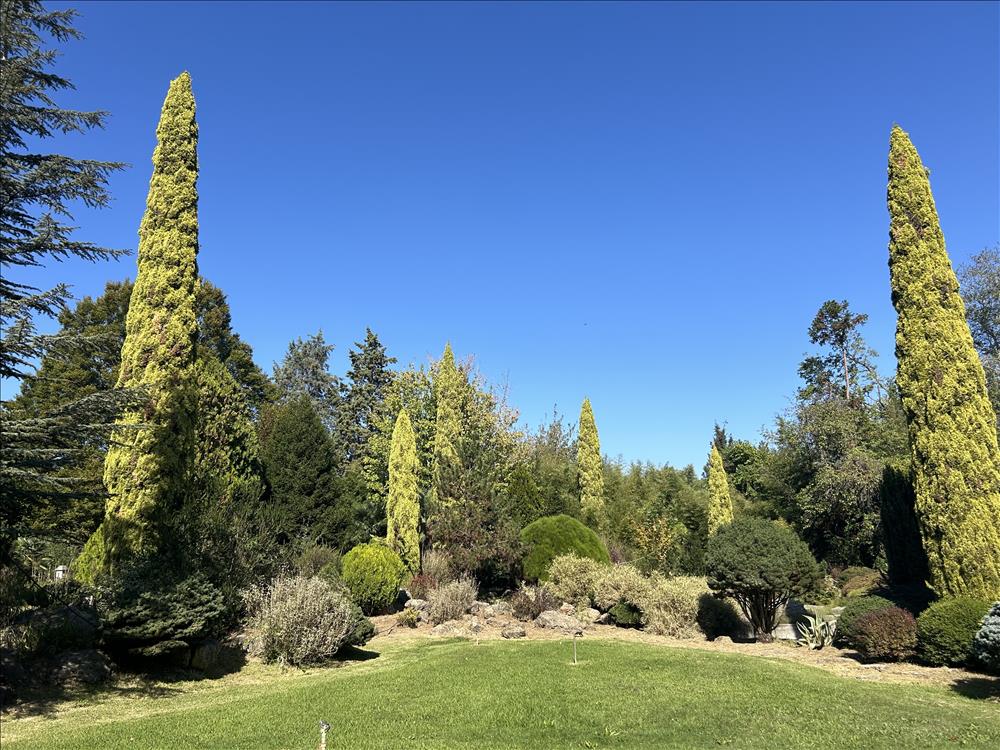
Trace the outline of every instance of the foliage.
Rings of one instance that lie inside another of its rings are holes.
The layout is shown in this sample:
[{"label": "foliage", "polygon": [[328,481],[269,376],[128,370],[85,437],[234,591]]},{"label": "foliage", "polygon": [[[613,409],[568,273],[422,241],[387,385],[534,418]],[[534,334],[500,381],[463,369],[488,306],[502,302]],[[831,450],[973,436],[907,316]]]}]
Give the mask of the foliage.
[{"label": "foliage", "polygon": [[732,638],[742,634],[744,623],[735,605],[729,599],[722,599],[705,593],[700,596],[698,601],[697,624],[708,640],[714,640],[718,637],[725,636]]},{"label": "foliage", "polygon": [[699,631],[699,615],[702,599],[708,592],[708,587],[705,579],[701,577],[678,577],[668,578],[655,574],[651,578],[650,598],[642,605],[642,621],[643,628],[655,634],[678,638],[694,637]]},{"label": "foliage", "polygon": [[989,401],[983,366],[975,350],[958,285],[945,246],[926,170],[907,134],[896,125],[890,136],[888,203],[890,218],[889,264],[893,303],[898,314],[896,341],[897,381],[909,430],[915,480],[916,506],[930,567],[932,586],[940,596],[972,596],[1000,598],[1000,459],[996,415]]},{"label": "foliage", "polygon": [[731,523],[733,519],[733,508],[728,481],[721,454],[713,442],[709,460],[708,478],[709,492],[708,519],[708,534],[714,534],[721,526]]},{"label": "foliage", "polygon": [[608,611],[612,621],[616,626],[624,628],[638,628],[642,623],[643,612],[637,605],[625,601],[621,601],[611,607]]},{"label": "foliage", "polygon": [[126,661],[136,658],[169,657],[186,653],[190,647],[205,639],[221,635],[228,609],[222,592],[199,572],[171,581],[170,572],[154,561],[133,564],[114,579],[99,601],[105,647],[116,659]]},{"label": "foliage", "polygon": [[[985,371],[987,386],[994,413],[1000,416],[1000,301],[1000,245],[993,248],[988,248],[972,256],[969,263],[960,268],[961,292],[973,342],[980,356]],[[996,428],[1000,431],[1000,419]]]},{"label": "foliage", "polygon": [[419,574],[412,577],[407,586],[407,590],[411,597],[415,599],[427,599],[431,591],[438,587],[439,583],[435,578],[425,574]]},{"label": "foliage", "polygon": [[906,610],[898,607],[888,607],[869,612],[863,615],[855,622],[853,640],[855,647],[864,658],[875,661],[900,661],[912,657],[916,651],[917,639],[917,626],[913,615]]},{"label": "foliage", "polygon": [[425,551],[422,556],[421,569],[423,573],[431,578],[438,584],[447,582],[454,579],[455,575],[454,570],[450,556],[445,551],[430,549]]},{"label": "foliage", "polygon": [[321,545],[314,545],[305,549],[295,560],[295,569],[298,575],[307,578],[319,575],[323,570],[331,570],[340,571],[341,555],[338,550]]},{"label": "foliage", "polygon": [[418,463],[415,438],[408,414],[404,408],[399,414],[393,433],[389,462],[389,493],[387,499],[387,544],[398,552],[411,573],[417,573],[420,568],[419,534],[420,508],[418,484]]},{"label": "foliage", "polygon": [[855,597],[869,594],[879,585],[882,579],[882,575],[879,571],[862,566],[853,566],[846,569],[837,577],[842,593],[848,597]]},{"label": "foliage", "polygon": [[427,614],[432,623],[438,624],[450,620],[461,618],[471,607],[476,600],[478,593],[478,586],[474,580],[464,577],[441,585],[429,592]]},{"label": "foliage", "polygon": [[385,348],[376,335],[368,328],[363,342],[354,343],[357,350],[349,350],[350,367],[345,381],[341,386],[340,404],[338,409],[336,433],[345,455],[345,462],[352,463],[362,461],[366,455],[368,443],[394,377],[389,367],[396,362],[395,358],[387,356]]},{"label": "foliage", "polygon": [[582,520],[593,528],[602,528],[605,524],[605,506],[603,472],[603,462],[597,428],[589,398],[585,398],[581,407],[577,459],[580,493],[580,511]]},{"label": "foliage", "polygon": [[[74,27],[75,10],[48,11],[39,1],[3,2],[0,35],[3,63],[0,69],[0,107],[3,113],[0,140],[0,223],[3,229],[0,262],[0,379],[18,382],[29,376],[40,357],[67,358],[112,349],[116,343],[78,330],[63,336],[44,336],[35,327],[39,318],[53,317],[65,311],[70,295],[69,284],[61,283],[45,291],[33,286],[28,278],[19,278],[15,270],[44,266],[47,260],[78,259],[96,261],[118,257],[124,253],[76,238],[68,221],[75,204],[99,209],[109,205],[108,180],[125,165],[36,151],[57,134],[84,134],[103,125],[108,113],[96,111],[85,112],[61,108],[55,101],[56,93],[73,88],[72,83],[52,69],[59,52],[42,47],[46,36],[58,44],[82,36]],[[60,404],[57,409],[17,411],[5,400],[0,402],[0,496],[0,560],[7,558],[16,535],[42,510],[48,514],[77,499],[87,500],[82,516],[89,523],[103,490],[93,466],[92,445],[104,443],[116,417],[138,394],[101,392]],[[15,390],[8,381],[4,392]]]},{"label": "foliage", "polygon": [[558,515],[539,519],[531,523],[521,531],[520,538],[525,548],[525,555],[523,559],[523,574],[526,580],[535,581],[547,581],[550,564],[558,555],[573,554],[606,564],[610,563],[610,557],[605,546],[594,532],[575,519],[565,515]]},{"label": "foliage", "polygon": [[972,649],[976,661],[994,672],[1000,672],[1000,602],[996,602],[990,609],[982,620],[981,626],[973,640]]},{"label": "foliage", "polygon": [[280,577],[252,595],[249,609],[250,651],[265,661],[300,666],[322,663],[334,657],[342,648],[350,643],[352,634],[358,629],[358,613],[346,594],[321,578],[294,577]]},{"label": "foliage", "polygon": [[769,640],[776,623],[777,612],[793,597],[805,596],[814,589],[822,577],[819,567],[806,546],[791,530],[757,518],[742,518],[721,529],[709,540],[706,556],[708,584],[713,591],[727,595],[735,600],[753,627],[759,640]]},{"label": "foliage", "polygon": [[161,544],[164,522],[185,500],[187,484],[194,470],[197,403],[195,361],[197,330],[195,298],[198,282],[197,151],[198,129],[190,77],[186,72],[171,82],[162,110],[145,213],[141,222],[137,275],[126,322],[126,331],[117,386],[125,388],[144,388],[149,400],[144,409],[127,412],[121,419],[105,460],[104,480],[110,496],[104,521],[87,543],[75,567],[79,578],[89,580],[138,554],[155,552]]},{"label": "foliage", "polygon": [[820,650],[825,647],[833,644],[836,627],[836,622],[817,616],[805,615],[797,625],[799,631],[801,635],[797,642],[800,646],[805,646],[813,650]]},{"label": "foliage", "polygon": [[458,501],[461,496],[454,486],[461,476],[461,459],[459,455],[459,446],[462,428],[462,408],[466,384],[464,373],[457,368],[451,346],[447,343],[433,378],[433,386],[436,409],[433,449],[432,480],[431,492],[428,506],[431,513],[436,513],[445,507]]},{"label": "foliage", "polygon": [[893,602],[881,596],[873,595],[867,595],[851,599],[845,606],[838,620],[836,639],[838,643],[854,647],[858,646],[855,639],[857,633],[856,627],[858,621],[866,614],[895,606]]},{"label": "foliage", "polygon": [[879,490],[881,518],[884,542],[884,550],[888,569],[887,576],[890,583],[897,585],[924,584],[930,577],[927,556],[922,543],[915,505],[916,500],[913,485],[913,479],[909,460],[886,464],[884,469]]},{"label": "foliage", "polygon": [[842,398],[847,402],[863,400],[873,389],[878,389],[880,402],[882,385],[871,359],[877,354],[867,347],[859,331],[869,317],[865,314],[852,314],[847,301],[827,300],[819,309],[809,329],[810,343],[830,348],[827,355],[807,357],[800,366],[800,373],[807,385],[799,395],[806,400],[825,400],[835,397],[840,398],[839,387],[843,387]]},{"label": "foliage", "polygon": [[397,616],[396,620],[397,624],[403,627],[416,628],[419,622],[419,613],[414,608],[404,608]]},{"label": "foliage", "polygon": [[558,599],[578,607],[590,607],[594,602],[598,583],[608,570],[608,566],[597,561],[570,553],[558,556],[553,559],[548,571],[547,586]]},{"label": "foliage", "polygon": [[547,586],[539,586],[523,585],[511,596],[511,605],[514,616],[518,619],[524,621],[535,620],[542,612],[556,608],[561,604],[552,593]]},{"label": "foliage", "polygon": [[603,611],[608,611],[616,605],[623,602],[632,605],[641,611],[652,600],[653,586],[651,580],[635,567],[628,564],[618,564],[610,567],[606,572],[596,583],[594,599],[597,608]]},{"label": "foliage", "polygon": [[385,610],[396,600],[406,572],[406,567],[397,553],[383,544],[375,542],[355,546],[343,557],[341,569],[341,578],[345,586],[350,590],[353,600],[369,615]]},{"label": "foliage", "polygon": [[983,619],[991,607],[991,602],[969,597],[960,597],[938,601],[933,604],[918,617],[917,624],[918,650],[920,658],[927,663],[936,666],[963,666],[971,660],[973,640],[977,634]]},{"label": "foliage", "polygon": [[[281,363],[274,363],[273,377],[278,397],[281,401],[294,400],[304,396],[310,400],[324,427],[330,432],[335,429],[340,402],[340,380],[328,371],[328,359],[335,346],[326,343],[321,330],[304,340],[299,337],[291,342]],[[339,467],[341,455],[339,451],[336,456]]]}]

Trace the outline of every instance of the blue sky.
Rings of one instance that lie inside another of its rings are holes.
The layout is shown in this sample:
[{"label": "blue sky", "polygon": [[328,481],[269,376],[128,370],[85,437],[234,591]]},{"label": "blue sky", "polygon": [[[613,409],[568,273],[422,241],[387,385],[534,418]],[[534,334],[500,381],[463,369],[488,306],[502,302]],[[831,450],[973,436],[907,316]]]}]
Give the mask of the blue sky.
[{"label": "blue sky", "polygon": [[[58,144],[73,155],[127,161],[133,168],[113,179],[114,206],[76,214],[84,238],[134,249],[148,182],[156,121],[169,80],[186,68],[193,76],[200,126],[201,272],[228,293],[236,328],[268,372],[292,338],[321,329],[337,348],[332,367],[343,373],[348,346],[371,326],[401,363],[428,361],[450,339],[459,357],[474,353],[487,378],[508,384],[511,400],[529,425],[537,425],[554,406],[575,420],[583,396],[592,400],[605,453],[630,459],[703,465],[714,421],[725,421],[733,433],[753,440],[791,400],[811,318],[824,299],[843,298],[871,317],[866,334],[891,373],[894,320],[888,287],[885,193],[888,134],[894,121],[908,130],[927,165],[953,262],[1000,241],[1000,5],[995,3],[551,4],[89,3],[50,6],[79,8],[85,40],[67,45],[58,69],[78,86],[62,103],[112,112],[107,130]],[[134,276],[134,258],[111,264],[60,263],[30,277],[41,284],[69,279],[77,295],[98,294],[106,280]]]}]

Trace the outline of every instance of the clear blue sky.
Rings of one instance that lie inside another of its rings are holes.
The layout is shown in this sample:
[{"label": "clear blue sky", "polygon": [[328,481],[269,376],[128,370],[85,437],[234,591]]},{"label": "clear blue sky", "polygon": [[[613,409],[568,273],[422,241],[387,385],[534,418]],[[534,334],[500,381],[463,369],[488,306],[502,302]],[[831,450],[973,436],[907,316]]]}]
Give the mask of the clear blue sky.
[{"label": "clear blue sky", "polygon": [[[610,456],[702,466],[716,419],[751,440],[790,402],[812,315],[825,299],[842,298],[872,317],[866,333],[891,373],[894,318],[888,288],[885,193],[888,134],[894,121],[908,130],[927,165],[953,262],[1000,240],[1000,14],[997,3],[547,4],[76,3],[87,39],[68,46],[58,68],[78,85],[62,102],[113,113],[107,131],[60,144],[72,154],[127,161],[133,168],[113,179],[113,208],[77,215],[87,239],[134,249],[147,187],[156,121],[169,80],[187,68],[193,77],[200,124],[201,272],[228,293],[236,328],[268,372],[291,338],[321,329],[337,348],[333,369],[344,372],[347,347],[371,326],[401,363],[428,361],[450,339],[459,357],[474,353],[488,378],[509,383],[511,401],[532,426],[556,405],[575,421],[583,396],[592,399],[604,450]],[[106,280],[134,276],[134,257],[115,264],[58,264],[32,278],[71,280],[78,295],[99,293]]]}]

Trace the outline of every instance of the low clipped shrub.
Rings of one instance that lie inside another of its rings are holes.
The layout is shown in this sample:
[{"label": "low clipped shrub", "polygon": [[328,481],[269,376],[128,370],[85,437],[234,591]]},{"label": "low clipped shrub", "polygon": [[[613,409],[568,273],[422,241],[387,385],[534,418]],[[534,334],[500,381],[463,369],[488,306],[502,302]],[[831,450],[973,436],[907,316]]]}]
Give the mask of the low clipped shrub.
[{"label": "low clipped shrub", "polygon": [[645,629],[656,634],[678,638],[692,637],[699,633],[698,618],[700,598],[709,592],[705,578],[680,576],[668,578],[655,574],[651,576],[649,597],[642,607],[642,624]]},{"label": "low clipped shrub", "polygon": [[334,657],[344,646],[361,644],[352,642],[362,633],[371,630],[357,619],[366,620],[346,593],[320,577],[278,577],[269,585],[252,593],[248,601],[250,641],[250,652],[266,661],[298,666],[321,663]]},{"label": "low clipped shrub", "polygon": [[460,618],[470,609],[478,594],[478,588],[476,582],[468,578],[461,578],[438,587],[429,593],[427,611],[429,619],[436,624]]},{"label": "low clipped shrub", "polygon": [[1000,673],[1000,602],[996,602],[990,609],[982,621],[980,628],[973,640],[972,649],[974,656],[979,663],[993,672]]},{"label": "low clipped shrub", "polygon": [[835,641],[837,645],[856,647],[855,639],[856,631],[855,627],[858,620],[869,613],[895,606],[891,601],[880,596],[871,595],[855,598],[847,603],[837,622]]},{"label": "low clipped shrub", "polygon": [[959,597],[937,601],[917,618],[918,655],[923,661],[934,666],[960,666],[970,662],[972,655],[972,643],[990,606],[990,602],[968,597]]},{"label": "low clipped shrub", "polygon": [[732,638],[744,636],[745,627],[744,622],[737,608],[730,600],[717,598],[709,593],[703,593],[698,600],[698,610],[696,618],[698,626],[709,641],[724,636]]},{"label": "low clipped shrub", "polygon": [[607,565],[611,563],[607,549],[596,533],[577,520],[569,516],[560,514],[537,519],[521,531],[520,538],[525,550],[522,566],[524,578],[529,581],[546,581],[551,563],[558,555],[573,554]]},{"label": "low clipped shrub", "polygon": [[400,587],[406,574],[406,567],[398,554],[386,545],[375,542],[370,542],[353,547],[343,558],[341,568],[341,579],[353,598],[367,616],[385,610],[397,599]]},{"label": "low clipped shrub", "polygon": [[555,609],[561,604],[546,586],[522,585],[511,597],[511,605],[513,614],[518,620],[525,621],[533,620],[544,611]]},{"label": "low clipped shrub", "polygon": [[591,559],[578,556],[574,554],[556,556],[550,565],[547,585],[556,597],[577,607],[591,607],[595,600],[597,586],[610,569],[608,566]]},{"label": "low clipped shrub", "polygon": [[438,583],[435,579],[428,575],[421,573],[413,577],[407,586],[407,590],[412,598],[419,599],[427,599],[430,593],[437,588]]},{"label": "low clipped shrub", "polygon": [[416,628],[419,621],[419,614],[415,608],[404,608],[397,616],[396,623],[402,627]]},{"label": "low clipped shrub", "polygon": [[863,658],[873,661],[900,661],[910,658],[916,653],[917,639],[917,628],[916,621],[911,613],[899,607],[891,606],[866,613],[857,619],[854,625],[853,644]]},{"label": "low clipped shrub", "polygon": [[439,550],[428,550],[423,553],[421,560],[421,573],[434,581],[435,585],[449,582],[455,578],[454,569],[451,558],[446,552]]},{"label": "low clipped shrub", "polygon": [[791,598],[809,596],[822,580],[822,571],[807,546],[792,530],[761,518],[745,516],[721,528],[708,542],[705,559],[709,588],[736,601],[751,624],[758,640],[770,641],[779,613]]}]

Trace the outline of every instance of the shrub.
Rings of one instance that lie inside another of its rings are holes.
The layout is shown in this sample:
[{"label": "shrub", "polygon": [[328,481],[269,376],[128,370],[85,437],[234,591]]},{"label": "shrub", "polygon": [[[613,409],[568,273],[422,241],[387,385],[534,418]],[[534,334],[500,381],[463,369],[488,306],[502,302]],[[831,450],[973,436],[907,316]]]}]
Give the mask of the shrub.
[{"label": "shrub", "polygon": [[518,589],[511,598],[511,604],[513,613],[516,618],[523,621],[533,620],[544,611],[557,608],[560,604],[548,588],[543,586],[533,586],[527,585]]},{"label": "shrub", "polygon": [[428,550],[423,553],[421,564],[421,573],[430,578],[437,584],[442,584],[450,581],[454,579],[453,567],[450,556],[447,553],[440,550]]},{"label": "shrub", "polygon": [[[339,559],[329,562],[322,566],[315,576],[322,578],[335,586],[344,587],[340,574],[340,570],[341,560]],[[311,577],[305,575],[302,577]]]},{"label": "shrub", "polygon": [[698,634],[698,617],[700,597],[708,593],[706,579],[698,577],[685,577],[681,576],[668,578],[655,574],[650,579],[650,596],[642,607],[642,623],[645,629],[656,634],[678,638],[691,637]]},{"label": "shrub", "polygon": [[981,626],[973,640],[972,648],[974,656],[983,666],[995,672],[1000,672],[1000,602],[996,602],[982,620]]},{"label": "shrub", "polygon": [[983,619],[990,607],[990,602],[967,597],[938,600],[917,618],[918,651],[921,658],[929,664],[936,666],[959,666],[971,661],[973,640],[977,633]]},{"label": "shrub", "polygon": [[577,607],[589,607],[595,602],[597,584],[609,570],[607,566],[588,558],[580,557],[574,554],[557,556],[551,563],[548,574],[548,586],[556,597]]},{"label": "shrub", "polygon": [[298,576],[277,578],[269,585],[251,595],[249,603],[250,651],[266,661],[299,666],[320,663],[331,658],[352,641],[352,636],[364,629],[358,621],[359,611],[345,593],[319,577],[306,578]]},{"label": "shrub", "polygon": [[442,585],[430,592],[428,599],[428,606],[427,610],[429,619],[436,624],[451,620],[460,618],[470,609],[478,594],[478,588],[474,580],[467,578],[462,578]]},{"label": "shrub", "polygon": [[739,605],[760,640],[769,641],[779,612],[792,597],[801,597],[813,592],[822,577],[821,570],[804,542],[789,529],[760,518],[744,517],[722,528],[709,540],[705,559],[709,585],[713,591],[732,597]]},{"label": "shrub", "polygon": [[547,581],[549,568],[553,560],[559,555],[572,554],[604,564],[610,564],[610,556],[605,546],[596,533],[577,520],[565,515],[541,517],[521,530],[520,538],[525,548],[525,554],[523,560],[523,573],[526,580],[535,581]]},{"label": "shrub", "polygon": [[911,613],[904,609],[894,606],[868,612],[860,617],[854,624],[855,633],[853,639],[855,647],[864,658],[876,661],[898,661],[907,659],[915,654],[917,642],[916,621]]},{"label": "shrub", "polygon": [[372,542],[354,547],[343,557],[341,579],[349,590],[353,599],[367,615],[386,610],[396,599],[406,572],[406,568],[399,555],[393,550],[383,544]]},{"label": "shrub", "polygon": [[417,627],[419,620],[419,614],[415,608],[404,608],[397,616],[397,624],[404,627],[415,628]]},{"label": "shrub", "polygon": [[601,579],[596,583],[594,600],[597,607],[603,611],[610,611],[612,607],[620,603],[630,604],[640,610],[651,601],[652,595],[652,585],[650,579],[645,576],[634,566],[627,564],[619,564],[609,568]]},{"label": "shrub", "polygon": [[614,624],[619,627],[632,628],[638,628],[642,621],[642,611],[636,606],[630,603],[622,601],[610,608],[609,613]]},{"label": "shrub", "polygon": [[880,596],[871,595],[855,598],[847,603],[837,622],[837,629],[835,642],[841,645],[856,647],[855,639],[857,622],[860,618],[869,613],[895,606],[891,601]]},{"label": "shrub", "polygon": [[332,548],[320,545],[313,545],[302,552],[296,560],[295,566],[299,575],[307,578],[315,576],[325,569],[329,572],[331,568],[339,574],[341,556],[339,552]]},{"label": "shrub", "polygon": [[417,599],[427,599],[430,593],[437,588],[437,581],[429,575],[419,574],[412,578],[407,586],[407,589],[411,597]]},{"label": "shrub", "polygon": [[845,597],[856,597],[866,595],[878,587],[882,580],[881,572],[868,568],[853,567],[847,569],[841,575],[840,589]]},{"label": "shrub", "polygon": [[735,605],[729,599],[720,599],[708,593],[703,593],[698,600],[698,610],[696,618],[698,626],[709,640],[714,640],[722,635],[732,638],[741,636],[745,628],[743,620]]}]

